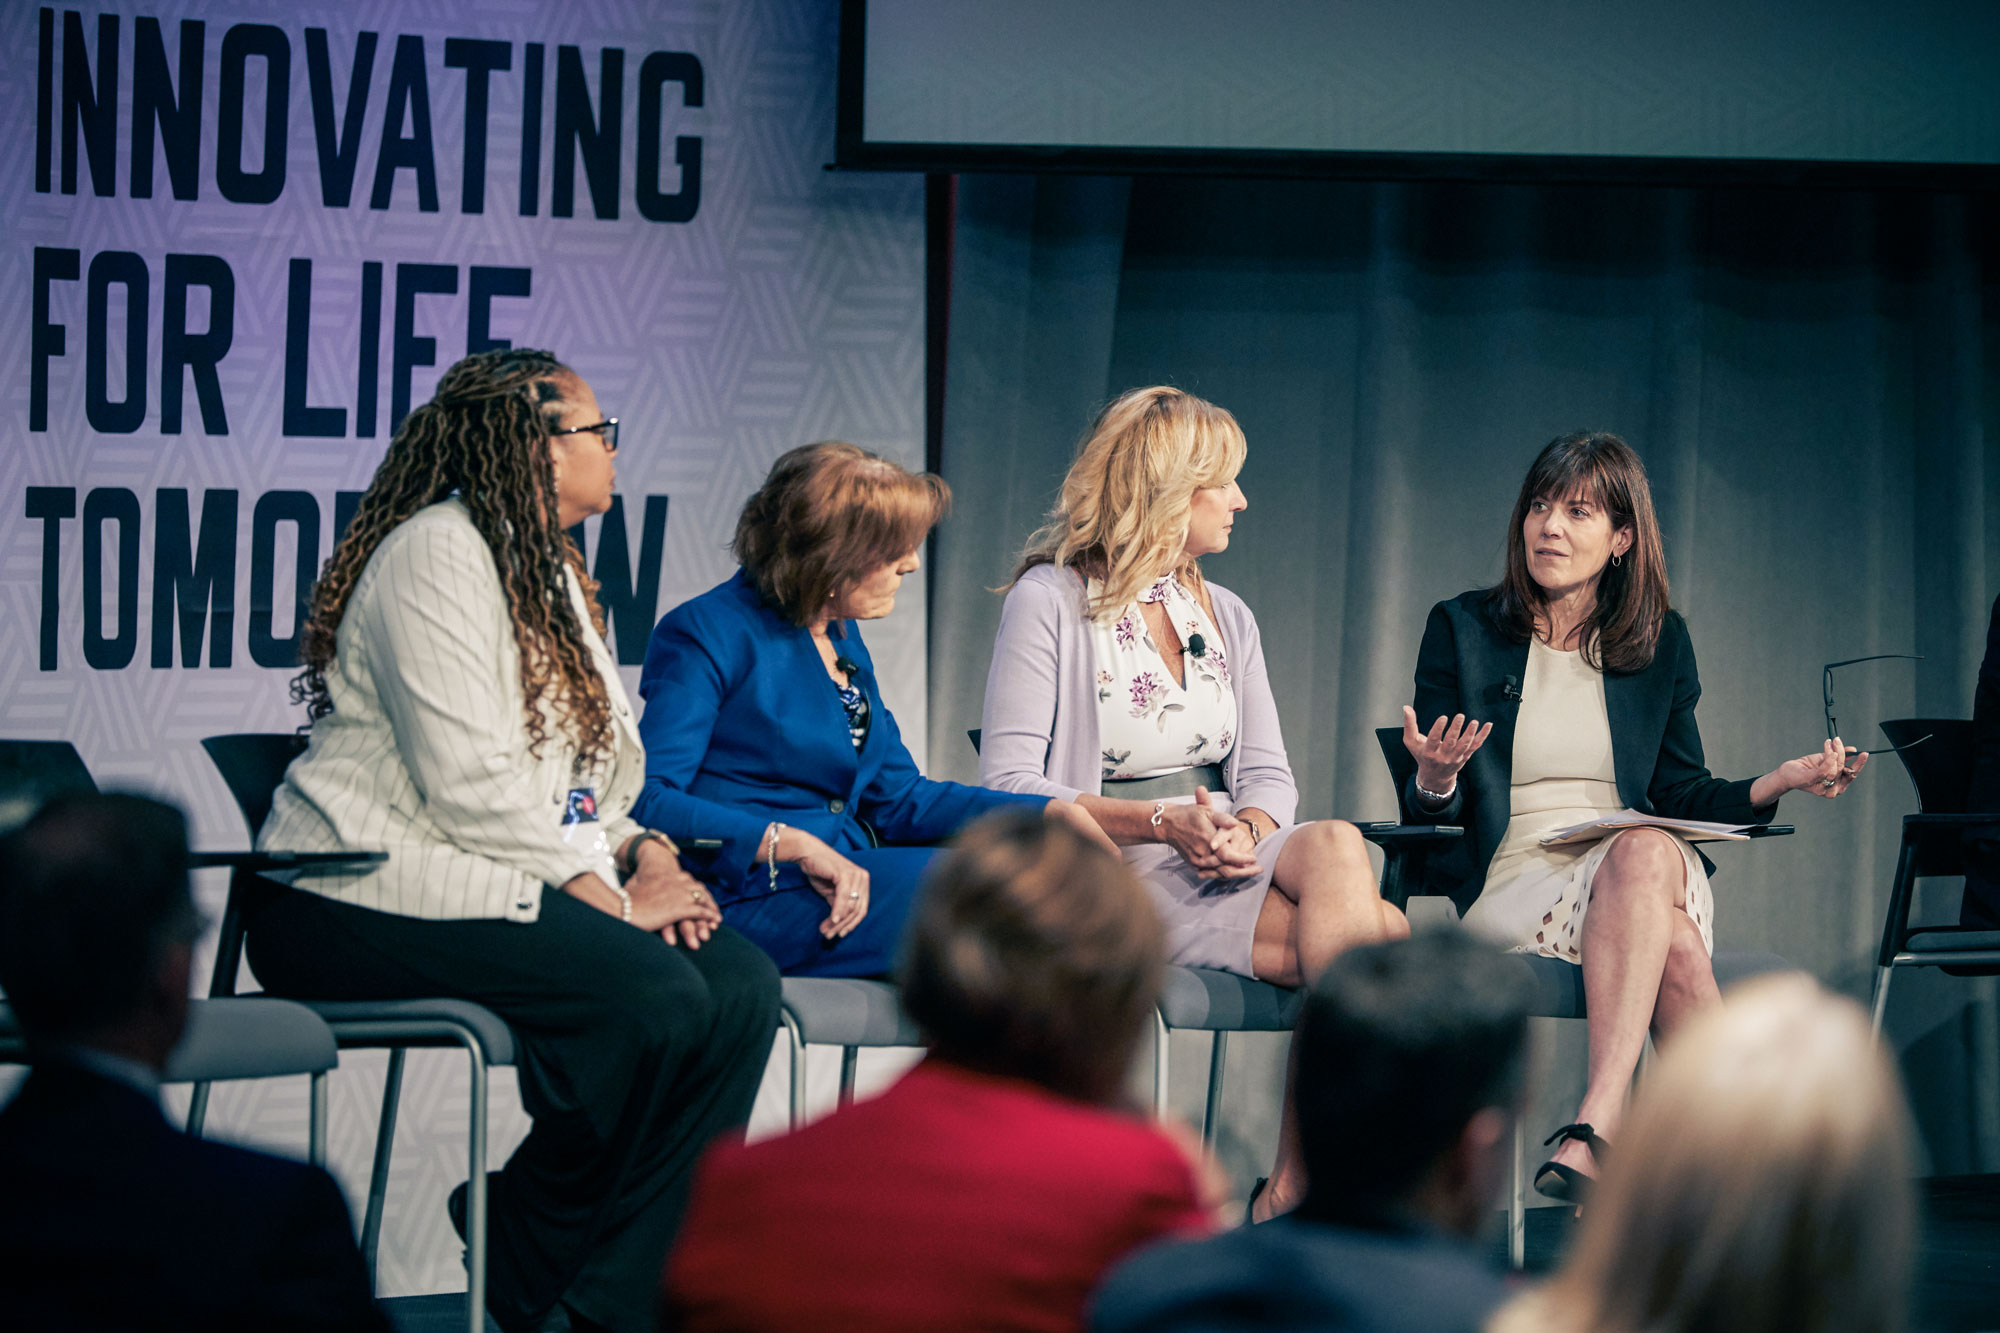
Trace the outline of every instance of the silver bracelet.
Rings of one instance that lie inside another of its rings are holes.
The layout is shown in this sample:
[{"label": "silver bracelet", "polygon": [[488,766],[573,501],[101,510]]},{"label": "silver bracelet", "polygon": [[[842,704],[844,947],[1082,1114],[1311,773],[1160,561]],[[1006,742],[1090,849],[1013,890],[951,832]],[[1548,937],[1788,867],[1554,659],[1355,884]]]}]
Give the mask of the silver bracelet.
[{"label": "silver bracelet", "polygon": [[1162,829],[1166,804],[1165,800],[1157,800],[1150,817],[1149,823],[1156,830]]},{"label": "silver bracelet", "polygon": [[774,821],[770,827],[767,837],[766,857],[768,869],[768,878],[769,890],[775,893],[777,889],[778,873],[778,842],[780,834],[787,826],[780,822]]},{"label": "silver bracelet", "polygon": [[1412,782],[1421,801],[1429,802],[1440,808],[1448,804],[1455,792],[1456,783],[1454,779],[1450,789],[1443,793],[1433,792],[1422,786],[1421,782],[1413,778]]}]

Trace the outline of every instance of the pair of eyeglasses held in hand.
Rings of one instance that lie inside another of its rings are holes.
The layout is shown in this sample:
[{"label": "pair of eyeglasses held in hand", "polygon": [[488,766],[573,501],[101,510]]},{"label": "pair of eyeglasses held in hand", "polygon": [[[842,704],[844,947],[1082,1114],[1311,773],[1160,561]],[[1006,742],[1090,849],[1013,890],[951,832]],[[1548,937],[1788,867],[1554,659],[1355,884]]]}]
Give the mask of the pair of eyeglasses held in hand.
[{"label": "pair of eyeglasses held in hand", "polygon": [[[1828,740],[1834,740],[1837,735],[1837,724],[1834,712],[1835,705],[1832,690],[1833,671],[1837,668],[1881,660],[1924,660],[1922,655],[1906,654],[1878,654],[1826,664],[1823,668],[1823,699]],[[1927,733],[1906,745],[1886,747],[1872,750],[1863,750],[1847,746],[1848,755],[1891,753],[1912,748],[1931,738],[1931,734]]]}]

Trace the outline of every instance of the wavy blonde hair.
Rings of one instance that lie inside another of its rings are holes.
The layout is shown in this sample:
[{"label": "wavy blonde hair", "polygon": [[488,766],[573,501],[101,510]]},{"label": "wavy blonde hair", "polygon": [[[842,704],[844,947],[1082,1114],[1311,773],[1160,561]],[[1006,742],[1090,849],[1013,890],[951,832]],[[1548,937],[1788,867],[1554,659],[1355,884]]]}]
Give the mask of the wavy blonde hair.
[{"label": "wavy blonde hair", "polygon": [[1196,560],[1184,553],[1192,499],[1196,490],[1229,484],[1241,470],[1247,450],[1245,437],[1233,414],[1211,403],[1168,385],[1127,390],[1103,409],[1084,438],[1046,523],[1030,537],[1009,587],[1028,570],[1043,563],[1074,569],[1102,583],[1089,612],[1096,619],[1121,609],[1170,567],[1204,604],[1208,599]]},{"label": "wavy blonde hair", "polygon": [[1585,1219],[1572,1261],[1554,1281],[1501,1310],[1487,1333],[1742,1333],[1779,1327],[1806,1333],[1890,1333],[1904,1326],[1915,1228],[1908,1116],[1898,1079],[1857,1005],[1829,994],[1804,975],[1790,974],[1747,983],[1676,1038],[1643,1084]]}]

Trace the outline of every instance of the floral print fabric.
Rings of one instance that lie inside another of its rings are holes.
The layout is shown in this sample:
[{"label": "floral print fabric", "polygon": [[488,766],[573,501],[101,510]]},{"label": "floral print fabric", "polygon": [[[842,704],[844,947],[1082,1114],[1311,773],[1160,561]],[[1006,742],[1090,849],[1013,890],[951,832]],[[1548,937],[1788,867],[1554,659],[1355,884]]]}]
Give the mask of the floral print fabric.
[{"label": "floral print fabric", "polygon": [[[1233,747],[1237,725],[1236,702],[1225,645],[1201,603],[1171,574],[1156,581],[1108,622],[1093,622],[1088,629],[1095,653],[1103,779],[1123,779],[1159,776],[1194,766],[1224,763]],[[1185,683],[1177,684],[1146,624],[1142,603],[1160,603],[1184,645]],[[1093,597],[1099,589],[1093,581],[1088,591]]]}]

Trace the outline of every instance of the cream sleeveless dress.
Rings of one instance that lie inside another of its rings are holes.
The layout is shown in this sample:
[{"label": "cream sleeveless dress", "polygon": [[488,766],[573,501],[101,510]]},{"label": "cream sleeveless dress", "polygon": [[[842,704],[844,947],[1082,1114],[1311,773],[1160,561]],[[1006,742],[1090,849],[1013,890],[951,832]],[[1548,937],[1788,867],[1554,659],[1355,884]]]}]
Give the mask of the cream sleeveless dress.
[{"label": "cream sleeveless dress", "polygon": [[[1531,640],[1515,731],[1509,823],[1504,838],[1490,862],[1483,890],[1464,918],[1468,927],[1514,951],[1579,962],[1583,923],[1589,907],[1592,879],[1620,834],[1576,847],[1545,848],[1539,842],[1548,831],[1625,809],[1618,796],[1602,674],[1585,663],[1582,652],[1561,652]],[[1686,871],[1686,910],[1712,955],[1713,898],[1707,876],[1691,844],[1674,835]]]}]

